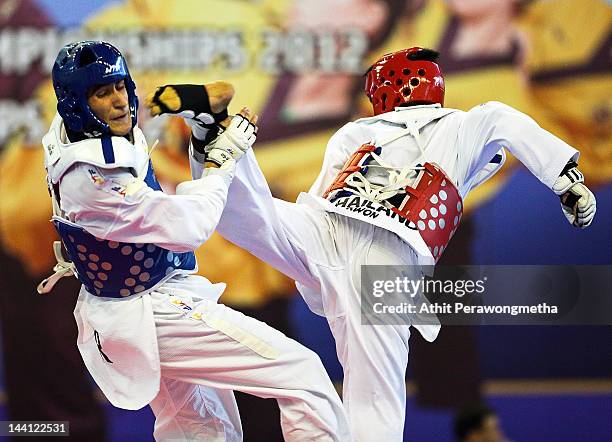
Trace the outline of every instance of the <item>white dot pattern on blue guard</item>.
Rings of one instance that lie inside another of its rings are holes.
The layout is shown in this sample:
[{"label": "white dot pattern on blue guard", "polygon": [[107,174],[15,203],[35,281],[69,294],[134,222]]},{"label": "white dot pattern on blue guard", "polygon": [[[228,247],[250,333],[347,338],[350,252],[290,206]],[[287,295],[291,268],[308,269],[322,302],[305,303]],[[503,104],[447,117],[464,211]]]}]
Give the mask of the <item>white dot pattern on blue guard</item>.
[{"label": "white dot pattern on blue guard", "polygon": [[186,253],[176,253],[155,245],[146,243],[125,243],[99,238],[89,233],[82,228],[55,219],[54,223],[75,265],[77,276],[91,294],[99,296],[119,298],[145,292],[176,272],[191,272],[195,270],[196,264],[194,252]]}]

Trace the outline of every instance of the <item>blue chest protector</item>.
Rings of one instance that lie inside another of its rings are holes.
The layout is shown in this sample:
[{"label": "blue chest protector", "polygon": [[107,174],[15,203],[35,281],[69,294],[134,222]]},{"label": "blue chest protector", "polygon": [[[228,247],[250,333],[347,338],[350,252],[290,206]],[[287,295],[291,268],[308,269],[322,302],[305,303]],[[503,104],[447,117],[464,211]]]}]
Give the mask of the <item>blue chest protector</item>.
[{"label": "blue chest protector", "polygon": [[[124,243],[97,238],[80,227],[66,220],[54,217],[53,221],[70,259],[74,264],[77,276],[89,293],[102,297],[121,298],[148,291],[176,274],[189,274],[196,271],[196,258],[193,252],[180,253],[171,251],[153,244],[131,243]],[[155,191],[163,191],[157,181],[150,161],[144,182]]]}]

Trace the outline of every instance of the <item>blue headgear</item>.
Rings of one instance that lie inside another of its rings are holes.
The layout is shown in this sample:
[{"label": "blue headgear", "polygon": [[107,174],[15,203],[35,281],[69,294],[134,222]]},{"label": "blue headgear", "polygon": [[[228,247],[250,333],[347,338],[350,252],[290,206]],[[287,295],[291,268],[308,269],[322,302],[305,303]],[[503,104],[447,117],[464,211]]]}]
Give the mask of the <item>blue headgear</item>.
[{"label": "blue headgear", "polygon": [[132,122],[132,128],[136,125],[137,119],[138,98],[135,93],[135,85],[129,73],[126,62],[120,51],[111,44],[100,41],[84,41],[68,44],[61,49],[55,61],[52,72],[53,85],[58,102],[57,109],[68,129],[91,136],[110,135],[109,125],[104,122],[93,113],[88,104],[88,92],[92,87],[109,84],[124,80],[127,93],[129,106]]}]

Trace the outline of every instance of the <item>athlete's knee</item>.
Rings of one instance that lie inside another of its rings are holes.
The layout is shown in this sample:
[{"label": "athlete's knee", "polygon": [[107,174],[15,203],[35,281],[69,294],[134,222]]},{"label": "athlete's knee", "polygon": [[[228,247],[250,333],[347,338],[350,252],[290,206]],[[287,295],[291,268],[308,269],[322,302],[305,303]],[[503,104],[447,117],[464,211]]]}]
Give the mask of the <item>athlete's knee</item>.
[{"label": "athlete's knee", "polygon": [[315,372],[317,372],[324,369],[324,368],[319,356],[315,352],[300,344],[298,350],[299,352],[300,364],[305,368],[311,368]]},{"label": "athlete's knee", "polygon": [[[332,393],[333,388],[328,374],[321,360],[317,354],[310,350],[306,350],[302,358],[301,364],[301,368],[302,375],[305,380],[311,387],[311,389],[326,393]],[[335,395],[335,390],[333,392]]]}]

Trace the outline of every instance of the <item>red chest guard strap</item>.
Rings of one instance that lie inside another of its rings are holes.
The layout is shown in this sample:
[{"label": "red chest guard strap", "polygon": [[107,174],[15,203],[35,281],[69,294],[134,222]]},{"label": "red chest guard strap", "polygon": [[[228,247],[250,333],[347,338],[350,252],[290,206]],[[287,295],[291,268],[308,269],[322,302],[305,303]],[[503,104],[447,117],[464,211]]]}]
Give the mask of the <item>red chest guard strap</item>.
[{"label": "red chest guard strap", "polygon": [[382,148],[366,143],[359,147],[346,162],[332,183],[323,194],[323,198],[327,198],[331,192],[344,188],[346,179],[354,172],[361,172],[363,166],[365,166],[371,159],[370,153],[373,152],[379,154]]}]

